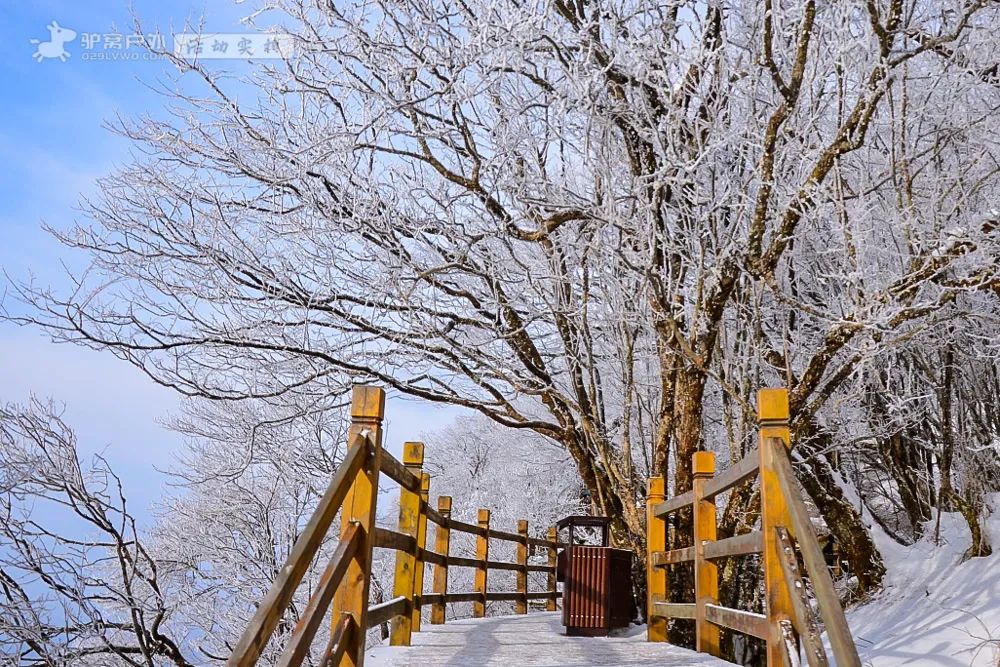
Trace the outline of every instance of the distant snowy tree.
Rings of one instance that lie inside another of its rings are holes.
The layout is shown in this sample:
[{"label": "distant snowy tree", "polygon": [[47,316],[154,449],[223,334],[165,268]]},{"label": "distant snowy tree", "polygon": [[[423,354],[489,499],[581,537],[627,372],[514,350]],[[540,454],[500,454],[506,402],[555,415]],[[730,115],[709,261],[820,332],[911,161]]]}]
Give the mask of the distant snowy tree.
[{"label": "distant snowy tree", "polygon": [[174,665],[181,667],[197,664],[187,642],[191,629],[180,619],[172,585],[174,565],[160,559],[140,532],[127,504],[119,480],[104,460],[97,456],[89,466],[82,464],[77,454],[75,436],[53,404],[34,401],[27,405],[0,406],[0,664],[99,667]]},{"label": "distant snowy tree", "polygon": [[[0,409],[0,610],[0,664],[109,666],[132,665],[203,665],[224,663],[284,563],[338,465],[347,433],[344,412],[335,406],[315,407],[246,400],[236,404],[189,402],[172,426],[189,436],[172,473],[173,489],[156,504],[152,526],[140,530],[111,467],[100,457],[87,469],[79,461],[74,434],[51,405],[39,402]],[[320,550],[259,664],[274,665],[337,542],[334,531]],[[377,582],[391,586],[391,567],[378,570]]]},{"label": "distant snowy tree", "polygon": [[[589,512],[591,508],[572,461],[565,451],[554,442],[531,432],[508,429],[482,416],[458,418],[453,424],[424,436],[426,447],[426,469],[431,475],[431,500],[440,495],[453,496],[453,518],[475,524],[478,508],[491,509],[491,525],[500,530],[514,533],[518,520],[527,519],[531,536],[543,537],[556,521],[568,515]],[[449,590],[460,592],[473,590],[473,569],[455,568],[449,571]],[[516,557],[515,544],[491,540],[491,560],[514,562]],[[474,539],[452,532],[452,553],[464,557],[475,557]],[[513,572],[495,571],[490,573],[490,590],[515,591]],[[544,573],[531,573],[528,586],[535,591],[544,590],[546,583]],[[470,616],[467,602],[451,605],[454,616]],[[512,603],[492,602],[488,606],[492,611],[512,611]],[[539,563],[544,563],[548,555],[540,550],[536,555]],[[431,570],[428,566],[425,582],[429,587]]]},{"label": "distant snowy tree", "polygon": [[[170,473],[177,488],[159,503],[149,541],[157,558],[176,565],[174,585],[181,603],[175,613],[196,639],[199,660],[206,663],[225,661],[265,594],[270,588],[329,483],[343,453],[347,423],[342,409],[274,403],[259,400],[236,403],[189,402],[171,425],[190,437]],[[275,665],[285,641],[306,604],[320,573],[336,547],[338,535],[334,529],[321,548],[260,663]]]}]

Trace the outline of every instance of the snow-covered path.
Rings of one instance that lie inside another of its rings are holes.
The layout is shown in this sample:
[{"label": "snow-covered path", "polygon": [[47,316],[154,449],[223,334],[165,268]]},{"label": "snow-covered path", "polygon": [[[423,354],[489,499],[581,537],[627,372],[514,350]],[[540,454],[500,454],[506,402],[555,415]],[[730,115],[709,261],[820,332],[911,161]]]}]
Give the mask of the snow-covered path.
[{"label": "snow-covered path", "polygon": [[413,646],[407,648],[383,646],[369,650],[366,656],[366,667],[727,667],[732,667],[731,663],[666,644],[645,642],[645,632],[634,631],[628,636],[605,638],[566,637],[563,632],[558,612],[481,619],[453,621],[443,625],[422,624],[421,632],[413,634]]}]

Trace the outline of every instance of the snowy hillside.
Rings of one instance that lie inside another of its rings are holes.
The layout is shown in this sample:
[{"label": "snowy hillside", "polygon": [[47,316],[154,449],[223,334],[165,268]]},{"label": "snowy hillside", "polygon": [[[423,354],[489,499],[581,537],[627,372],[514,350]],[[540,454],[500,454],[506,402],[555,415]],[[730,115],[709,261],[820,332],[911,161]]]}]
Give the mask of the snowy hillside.
[{"label": "snowy hillside", "polygon": [[924,539],[913,546],[900,546],[880,532],[876,534],[888,571],[886,588],[876,599],[847,613],[864,664],[876,667],[895,667],[905,665],[936,667],[997,667],[1000,663],[1000,510],[1000,494],[996,494],[991,504],[995,511],[985,524],[995,551],[990,557],[961,561],[963,552],[970,544],[969,530],[958,514],[942,514],[939,547],[934,544],[934,524],[929,525]]}]

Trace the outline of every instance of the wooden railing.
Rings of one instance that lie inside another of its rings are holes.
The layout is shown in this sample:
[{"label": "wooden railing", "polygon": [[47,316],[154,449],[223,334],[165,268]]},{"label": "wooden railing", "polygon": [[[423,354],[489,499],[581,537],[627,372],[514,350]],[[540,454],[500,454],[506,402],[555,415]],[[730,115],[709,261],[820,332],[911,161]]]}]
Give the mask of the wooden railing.
[{"label": "wooden railing", "polygon": [[[439,496],[436,511],[429,506],[429,476],[423,472],[423,444],[415,442],[404,443],[402,463],[381,448],[384,393],[380,388],[359,386],[354,388],[347,454],[334,475],[327,490],[226,664],[231,667],[254,666],[278,627],[296,591],[326,537],[338,511],[342,514],[338,546],[327,564],[278,661],[280,667],[300,666],[309,654],[325,617],[330,611],[331,627],[319,663],[324,667],[362,667],[364,659],[366,630],[389,621],[391,645],[410,645],[412,632],[420,630],[422,606],[431,605],[430,623],[444,623],[446,603],[473,602],[473,617],[484,617],[487,601],[514,601],[516,613],[527,613],[529,600],[546,600],[546,610],[556,611],[556,551],[559,546],[555,528],[549,528],[546,539],[529,536],[528,521],[519,521],[516,534],[490,528],[490,510],[480,508],[475,526],[451,518],[451,497]],[[397,552],[392,600],[373,606],[368,605],[373,548],[393,549]],[[395,531],[375,525],[380,472],[400,486],[399,517]],[[450,567],[475,568],[474,591],[448,593],[448,571]],[[451,532],[469,533],[476,538],[476,558],[465,558],[449,555]],[[516,592],[489,592],[487,585],[490,570],[516,571]],[[489,560],[490,540],[504,540],[517,544],[516,563]],[[545,592],[528,592],[529,572],[547,572]],[[548,550],[546,565],[528,564],[531,546]],[[425,564],[433,565],[432,593],[425,594],[423,579]],[[435,524],[434,550],[426,549],[427,522]]]},{"label": "wooden railing", "polygon": [[[759,448],[716,477],[714,455],[710,452],[696,452],[693,458],[693,489],[665,501],[663,478],[650,478],[647,500],[648,640],[666,642],[668,619],[694,619],[697,651],[720,656],[719,628],[728,628],[766,641],[768,667],[801,665],[800,647],[809,667],[826,667],[828,660],[802,575],[807,574],[838,667],[860,667],[861,664],[840,603],[792,471],[788,450],[790,445],[788,397],[785,389],[763,389],[758,394]],[[717,559],[762,553],[766,613],[762,614],[720,606]],[[718,540],[715,498],[723,492],[760,477],[761,520],[759,530]],[[694,569],[695,603],[682,603],[669,601],[666,567],[692,562]],[[692,512],[693,546],[667,551],[667,516],[690,508]],[[796,545],[806,572],[800,571]]]}]

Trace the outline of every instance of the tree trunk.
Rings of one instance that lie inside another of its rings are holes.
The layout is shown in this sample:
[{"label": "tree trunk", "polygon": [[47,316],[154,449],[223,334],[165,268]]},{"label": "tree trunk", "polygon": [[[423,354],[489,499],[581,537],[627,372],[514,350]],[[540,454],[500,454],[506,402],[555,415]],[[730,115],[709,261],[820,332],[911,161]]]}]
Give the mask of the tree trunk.
[{"label": "tree trunk", "polygon": [[[825,458],[817,453],[825,448],[804,438],[796,445],[803,448],[805,465],[796,467],[796,476],[813,501],[840,547],[842,556],[846,559],[858,582],[858,587],[855,593],[859,598],[881,587],[886,570],[881,555],[859,513],[844,495],[836,475]],[[821,433],[817,439],[825,440]]]},{"label": "tree trunk", "polygon": [[956,509],[962,516],[970,530],[971,544],[969,548],[963,555],[963,560],[976,557],[984,557],[992,554],[992,548],[988,538],[983,531],[979,517],[982,505],[977,499],[966,499],[953,490],[949,490],[947,496],[943,489],[940,495],[941,501]]},{"label": "tree trunk", "polygon": [[[692,489],[692,477],[691,468],[693,455],[702,445],[702,417],[705,382],[705,373],[691,366],[676,371],[673,399],[674,447],[674,496],[684,493]],[[672,602],[694,602],[694,586],[693,569],[689,564],[670,567],[668,574]],[[691,546],[693,534],[693,518],[690,510],[683,510],[673,515],[674,529],[668,545],[671,550]],[[669,633],[670,641],[680,646],[693,647],[695,638],[693,620],[676,620],[671,622]]]},{"label": "tree trunk", "polygon": [[919,538],[923,530],[923,524],[932,518],[931,494],[926,473],[927,467],[924,450],[913,442],[906,431],[892,434],[882,449],[886,468],[896,484],[901,502],[910,524],[913,538]]}]

